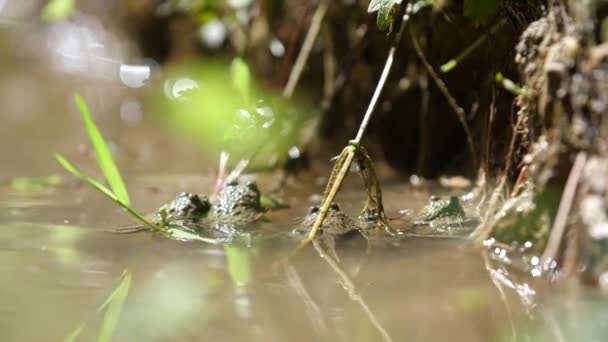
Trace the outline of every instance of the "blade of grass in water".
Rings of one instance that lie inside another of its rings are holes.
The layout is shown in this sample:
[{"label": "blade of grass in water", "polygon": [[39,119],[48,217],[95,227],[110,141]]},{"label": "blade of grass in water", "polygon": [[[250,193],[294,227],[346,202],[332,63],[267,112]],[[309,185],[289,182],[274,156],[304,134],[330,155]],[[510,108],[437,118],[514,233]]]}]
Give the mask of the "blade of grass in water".
[{"label": "blade of grass in water", "polygon": [[[97,339],[98,342],[105,342],[109,341],[114,331],[119,319],[130,288],[131,280],[131,275],[128,270],[124,270],[120,277],[121,281],[119,285],[114,290],[110,295],[98,309],[97,314],[106,309],[99,335]],[[79,336],[88,324],[88,320],[84,322],[67,337],[64,340],[64,342],[74,342]]]},{"label": "blade of grass in water", "polygon": [[99,165],[111,189],[118,199],[127,206],[130,206],[130,202],[126,187],[118,170],[113,160],[110,152],[101,134],[92,120],[87,106],[83,99],[80,95],[76,94],[74,98],[84,121],[86,129],[94,148]]},{"label": "blade of grass in water", "polygon": [[228,262],[228,267],[230,275],[235,286],[240,286],[245,285],[249,283],[251,279],[251,263],[249,250],[240,247],[236,247],[225,245],[224,248]]},{"label": "blade of grass in water", "polygon": [[103,320],[100,333],[97,339],[98,342],[105,342],[110,341],[117,324],[119,320],[127,297],[129,292],[131,281],[131,275],[126,269],[121,276],[121,282],[102,306],[98,309],[98,313],[102,311],[106,306],[107,308]]},{"label": "blade of grass in water", "polygon": [[79,336],[86,326],[88,322],[84,322],[71,334],[62,341],[65,342],[73,342],[77,340],[75,339]]},{"label": "blade of grass in water", "polygon": [[107,197],[122,207],[136,219],[145,225],[165,235],[171,235],[168,231],[151,222],[135,211],[126,203],[122,202],[115,193],[97,181],[85,175],[61,155],[56,153],[55,157],[60,164],[68,171],[74,175],[87,183],[99,191]]}]

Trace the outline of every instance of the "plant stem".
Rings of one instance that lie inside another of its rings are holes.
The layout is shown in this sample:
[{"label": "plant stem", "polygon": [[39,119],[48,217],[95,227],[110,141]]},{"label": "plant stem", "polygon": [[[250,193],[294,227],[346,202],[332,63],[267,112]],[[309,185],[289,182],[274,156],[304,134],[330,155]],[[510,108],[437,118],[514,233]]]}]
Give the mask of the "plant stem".
[{"label": "plant stem", "polygon": [[408,18],[408,14],[406,14],[402,21],[398,32],[393,41],[380,78],[376,87],[375,91],[369,104],[364,117],[360,125],[359,130],[355,138],[352,142],[359,145],[371,118],[383,89],[393,64],[397,48],[400,42]]},{"label": "plant stem", "polygon": [[405,27],[409,18],[409,14],[411,11],[411,4],[408,4],[406,9],[398,31],[394,38],[382,73],[356,137],[342,152],[338,161],[343,161],[339,171],[335,178],[331,177],[328,184],[329,189],[326,193],[319,213],[314,223],[308,236],[300,244],[300,246],[307,244],[313,240],[318,232],[326,216],[330,206],[337,194],[348,172],[358,150],[359,145],[381,93],[384,87],[393,64],[395,54]]},{"label": "plant stem", "polygon": [[325,197],[319,213],[306,239],[301,242],[301,246],[307,244],[313,240],[320,228],[332,202],[335,198],[351,165],[355,155],[355,148],[352,146],[348,146],[342,153],[340,160],[344,157],[344,162],[337,175],[332,186]]},{"label": "plant stem", "polygon": [[583,152],[579,152],[576,157],[566,182],[558,209],[547,244],[542,254],[541,261],[544,265],[553,260],[557,260],[562,240],[566,230],[567,222],[568,218],[576,192],[577,186],[587,159],[587,155]]},{"label": "plant stem", "polygon": [[311,20],[311,25],[308,31],[302,46],[282,94],[286,98],[291,98],[295,90],[295,88],[300,78],[314,44],[318,35],[330,2],[329,0],[321,0]]},{"label": "plant stem", "polygon": [[415,36],[413,28],[410,27],[409,33],[416,52],[423,64],[441,92],[444,96],[450,106],[456,114],[465,132],[469,151],[474,169],[477,165],[477,158],[472,138],[472,134],[466,120],[466,114],[463,108],[459,106],[455,98],[450,93],[445,83],[441,79],[426,58]]},{"label": "plant stem", "polygon": [[462,52],[456,57],[441,66],[439,70],[443,73],[446,73],[457,67],[460,62],[466,58],[475,50],[482,44],[488,40],[490,36],[494,34],[507,23],[507,18],[500,19],[494,26],[493,25],[487,33],[479,37],[469,46]]}]

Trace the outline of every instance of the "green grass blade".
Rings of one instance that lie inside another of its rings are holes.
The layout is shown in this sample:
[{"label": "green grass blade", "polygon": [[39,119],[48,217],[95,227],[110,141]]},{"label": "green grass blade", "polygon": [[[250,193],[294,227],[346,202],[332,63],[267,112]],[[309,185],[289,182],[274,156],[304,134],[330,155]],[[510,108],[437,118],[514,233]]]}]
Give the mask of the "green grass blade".
[{"label": "green grass blade", "polygon": [[122,202],[113,192],[102,184],[91,178],[85,175],[72,164],[68,161],[60,154],[56,154],[55,157],[57,160],[66,170],[90,185],[126,210],[131,215],[146,226],[159,232],[165,235],[172,235],[168,231],[151,222],[135,211],[127,204]]},{"label": "green grass blade", "polygon": [[119,202],[119,200],[113,192],[102,184],[91,178],[85,175],[66,159],[60,154],[56,154],[55,157],[56,159],[66,170],[87,183],[108,197],[115,202]]},{"label": "green grass blade", "polygon": [[119,320],[126,300],[129,292],[131,281],[131,274],[125,270],[121,277],[122,279],[120,283],[107,300],[101,306],[98,311],[99,312],[107,307],[103,320],[99,335],[97,339],[98,342],[106,342],[110,341]]},{"label": "green grass blade", "polygon": [[99,165],[110,187],[117,198],[123,203],[129,207],[130,202],[127,190],[125,185],[108,148],[101,134],[92,120],[87,106],[83,99],[80,95],[75,94],[74,98],[83,118],[88,134],[94,147]]},{"label": "green grass blade", "polygon": [[74,342],[78,337],[87,325],[87,321],[85,321],[67,337],[62,341],[65,342]]},{"label": "green grass blade", "polygon": [[225,245],[224,248],[226,255],[228,263],[228,270],[234,285],[237,286],[241,286],[249,284],[251,279],[251,262],[249,250],[242,248]]}]

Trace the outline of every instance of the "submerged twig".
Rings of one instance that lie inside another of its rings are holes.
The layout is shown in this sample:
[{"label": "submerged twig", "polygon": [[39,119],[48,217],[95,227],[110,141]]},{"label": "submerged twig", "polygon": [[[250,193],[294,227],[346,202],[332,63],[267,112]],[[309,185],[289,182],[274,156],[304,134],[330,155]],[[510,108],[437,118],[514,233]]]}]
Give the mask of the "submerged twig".
[{"label": "submerged twig", "polygon": [[546,263],[558,258],[559,251],[563,237],[566,231],[567,221],[576,191],[578,183],[586,162],[587,156],[585,152],[579,152],[577,155],[565,185],[558,209],[547,244],[542,254],[541,262]]},{"label": "submerged twig", "polygon": [[321,0],[311,20],[311,24],[299,53],[297,57],[282,95],[286,98],[291,98],[294,92],[308,58],[319,33],[322,23],[330,3],[330,0]]},{"label": "submerged twig", "polygon": [[466,119],[466,113],[462,107],[458,105],[457,101],[450,93],[446,85],[428,61],[421,48],[418,41],[415,36],[413,27],[410,27],[409,31],[410,37],[414,47],[414,49],[428,72],[440,91],[444,96],[452,109],[457,115],[457,117],[461,124],[465,132],[466,136],[467,144],[474,169],[477,165],[477,157],[473,143],[472,134]]}]

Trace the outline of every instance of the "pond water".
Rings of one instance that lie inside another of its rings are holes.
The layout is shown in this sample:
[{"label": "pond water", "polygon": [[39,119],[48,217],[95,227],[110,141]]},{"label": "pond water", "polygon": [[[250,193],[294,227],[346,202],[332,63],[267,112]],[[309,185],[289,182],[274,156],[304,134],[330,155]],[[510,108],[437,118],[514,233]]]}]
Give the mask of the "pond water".
[{"label": "pond water", "polygon": [[[196,242],[175,241],[152,233],[112,234],[108,230],[131,222],[127,215],[101,196],[82,184],[69,183],[40,194],[24,194],[6,188],[0,199],[0,269],[3,303],[0,318],[0,339],[8,341],[39,341],[62,340],[84,323],[81,340],[93,340],[98,334],[105,315],[96,311],[120,283],[120,275],[127,269],[131,277],[131,285],[114,334],[115,340],[179,341],[202,340],[318,340],[369,341],[386,339],[416,341],[444,340],[463,341],[486,341],[511,334],[511,321],[525,316],[526,309],[514,293],[507,291],[505,301],[489,276],[478,251],[469,249],[460,240],[411,238],[373,249],[369,255],[361,244],[339,246],[340,269],[333,268],[312,246],[285,261],[285,257],[298,241],[287,237],[309,205],[307,198],[323,189],[320,185],[310,187],[294,186],[283,191],[293,207],[268,215],[268,221],[261,224],[268,236],[243,247],[225,247]],[[211,189],[211,178],[192,174],[155,176],[148,172],[141,175],[131,174],[129,185],[137,208],[149,212],[184,189]],[[429,193],[396,183],[385,187],[389,213],[397,211],[401,207],[416,209],[423,205]],[[345,211],[355,214],[364,200],[354,182],[342,192],[341,203]],[[262,191],[265,179],[263,175],[260,180]]]}]

